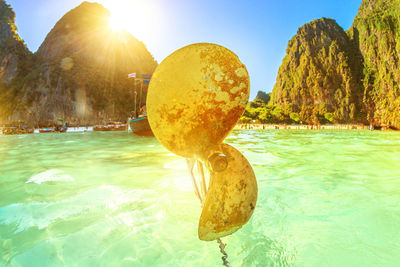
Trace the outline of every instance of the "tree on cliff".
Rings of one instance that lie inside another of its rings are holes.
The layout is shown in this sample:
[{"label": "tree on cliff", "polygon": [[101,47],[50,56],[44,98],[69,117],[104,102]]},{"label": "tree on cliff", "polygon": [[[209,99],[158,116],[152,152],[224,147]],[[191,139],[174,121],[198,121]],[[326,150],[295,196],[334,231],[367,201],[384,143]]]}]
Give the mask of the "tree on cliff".
[{"label": "tree on cliff", "polygon": [[[360,122],[364,123],[370,122],[376,125],[396,128],[400,129],[400,9],[400,0],[363,0],[352,26],[346,33],[331,19],[322,18],[303,25],[289,42],[286,55],[279,69],[276,83],[273,90],[269,110],[281,111],[284,116],[279,116],[280,112],[276,112],[277,118],[281,118],[286,121],[287,117],[313,124],[330,122],[351,123]],[[243,117],[259,120],[262,113],[254,111],[254,105],[259,105],[253,102],[249,105]]]},{"label": "tree on cliff", "polygon": [[[117,120],[124,120],[132,109],[134,102],[134,86],[133,81],[127,79],[127,74],[133,72],[139,74],[151,74],[158,64],[147,50],[144,44],[125,31],[114,31],[108,26],[109,11],[99,4],[84,2],[63,16],[49,33],[34,57],[21,56],[22,64],[17,66],[17,71],[25,75],[11,77],[11,84],[3,87],[7,89],[0,94],[0,98],[4,101],[11,103],[10,107],[0,114],[0,119],[7,119],[16,120],[23,119],[36,122],[41,121],[54,120],[58,118],[83,123],[95,123],[110,119]],[[6,5],[0,10],[0,18],[12,9]],[[7,20],[11,28],[15,28],[14,21]],[[0,55],[4,54],[7,50],[0,46]],[[11,43],[12,50],[20,45]],[[23,66],[29,67],[23,70]]]},{"label": "tree on cliff", "polygon": [[368,112],[368,118],[373,124],[387,126],[391,126],[400,129],[400,55],[400,1],[396,0],[364,0],[361,5],[349,33],[356,44],[363,61],[361,68],[363,77],[362,78],[364,93],[363,101],[365,108]]},{"label": "tree on cliff", "polygon": [[6,4],[4,0],[0,0],[0,118],[8,118],[12,113],[17,105],[20,85],[19,80],[27,74],[32,65],[33,56],[19,36],[17,32],[17,28],[15,25],[15,14],[9,5]]},{"label": "tree on cliff", "polygon": [[329,122],[347,122],[362,121],[364,115],[359,107],[362,99],[360,86],[355,72],[352,68],[351,42],[341,27],[337,25],[335,21],[331,19],[322,18],[306,24],[299,28],[297,33],[290,41],[287,48],[287,53],[278,72],[277,80],[272,93],[272,104],[282,109],[284,114],[295,117],[299,117],[301,121],[315,124]]}]

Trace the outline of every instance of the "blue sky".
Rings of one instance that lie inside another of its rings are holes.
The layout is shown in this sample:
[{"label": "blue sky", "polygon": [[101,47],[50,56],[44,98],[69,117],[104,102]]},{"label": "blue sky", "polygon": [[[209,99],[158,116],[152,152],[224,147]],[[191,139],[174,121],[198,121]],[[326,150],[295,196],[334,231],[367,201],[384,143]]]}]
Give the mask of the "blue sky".
[{"label": "blue sky", "polygon": [[[270,92],[274,86],[278,70],[285,53],[288,42],[296,32],[299,27],[308,22],[323,17],[333,18],[345,30],[349,29],[361,3],[361,0],[290,0],[286,1],[204,0],[98,0],[107,7],[118,5],[123,8],[126,3],[130,2],[129,8],[124,8],[128,13],[129,29],[135,37],[144,42],[148,49],[158,62],[180,47],[197,42],[208,42],[220,44],[230,49],[237,54],[249,71],[251,82],[251,100],[259,90]],[[54,25],[66,12],[80,4],[83,0],[6,0],[12,7],[16,14],[16,22],[20,36],[24,40],[31,51],[36,51],[48,33]]]}]

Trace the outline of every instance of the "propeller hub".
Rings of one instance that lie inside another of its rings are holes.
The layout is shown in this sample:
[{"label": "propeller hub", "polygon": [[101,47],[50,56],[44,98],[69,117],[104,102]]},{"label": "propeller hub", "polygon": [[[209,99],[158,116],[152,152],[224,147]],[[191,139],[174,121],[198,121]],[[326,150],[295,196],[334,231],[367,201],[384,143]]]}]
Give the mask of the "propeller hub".
[{"label": "propeller hub", "polygon": [[208,161],[209,169],[213,171],[214,172],[220,172],[225,171],[228,166],[227,156],[221,153],[213,153],[208,159]]}]

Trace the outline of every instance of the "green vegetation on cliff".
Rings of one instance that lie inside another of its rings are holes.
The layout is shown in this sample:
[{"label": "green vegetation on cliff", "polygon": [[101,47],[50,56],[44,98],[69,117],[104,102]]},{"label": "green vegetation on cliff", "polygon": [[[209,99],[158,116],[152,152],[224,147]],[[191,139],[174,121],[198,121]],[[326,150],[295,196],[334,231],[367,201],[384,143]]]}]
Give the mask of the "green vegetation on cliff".
[{"label": "green vegetation on cliff", "polygon": [[266,93],[262,91],[258,91],[258,92],[254,101],[260,101],[265,104],[268,104],[270,101],[271,97],[271,93]]},{"label": "green vegetation on cliff", "polygon": [[324,18],[315,20],[300,27],[296,35],[289,41],[286,55],[279,70],[269,105],[261,105],[257,99],[248,106],[241,121],[257,120],[263,122],[303,122],[311,124],[330,123],[372,123],[376,125],[396,128],[400,128],[400,0],[363,0],[351,29],[346,32],[331,19]]},{"label": "green vegetation on cliff", "polygon": [[[147,50],[144,44],[125,31],[113,31],[108,25],[109,11],[99,4],[84,2],[79,6],[70,11],[61,18],[47,36],[35,55],[28,50],[17,34],[14,22],[15,15],[10,7],[0,0],[0,30],[7,29],[6,34],[2,34],[0,38],[0,59],[5,57],[10,59],[5,68],[8,72],[4,76],[1,68],[0,71],[0,104],[0,121],[23,120],[35,123],[62,118],[70,122],[85,123],[97,123],[109,120],[125,120],[133,108],[135,95],[133,80],[127,80],[127,74],[135,71],[138,75],[145,74],[151,74],[158,64]],[[145,90],[141,99],[145,102]],[[13,63],[14,56],[18,64]]]},{"label": "green vegetation on cliff", "polygon": [[362,120],[361,98],[361,91],[356,72],[352,69],[353,59],[350,46],[350,41],[346,34],[334,20],[323,18],[311,22],[299,28],[298,32],[289,42],[286,55],[279,70],[276,83],[273,90],[271,104],[281,109],[287,116],[298,118],[302,121],[312,124],[331,122],[352,122]]},{"label": "green vegetation on cliff", "polygon": [[279,107],[270,104],[271,93],[266,93],[259,90],[256,97],[252,102],[249,102],[243,114],[240,119],[239,123],[250,123],[254,121],[260,123],[299,123],[300,121],[299,117],[294,114],[290,115],[291,114],[285,114],[283,110]]},{"label": "green vegetation on cliff", "polygon": [[352,28],[349,30],[349,34],[352,38],[357,40],[359,51],[362,57],[363,61],[362,69],[363,73],[363,77],[362,81],[364,90],[364,96],[363,101],[369,120],[377,125],[391,126],[396,128],[400,128],[400,46],[400,0],[364,0],[359,8],[359,12],[354,20]]},{"label": "green vegetation on cliff", "polygon": [[12,114],[19,101],[21,84],[20,82],[27,74],[33,65],[33,54],[28,49],[17,33],[17,29],[15,25],[15,14],[9,5],[6,4],[4,0],[0,0],[0,119],[7,118]]},{"label": "green vegetation on cliff", "polygon": [[[346,33],[333,19],[321,18],[301,26],[288,44],[286,53],[278,72],[276,83],[271,94],[259,92],[255,100],[248,105],[241,119],[242,122],[258,121],[266,123],[372,123],[379,126],[400,128],[400,0],[363,0],[352,26]],[[36,54],[32,54],[18,35],[15,23],[15,15],[10,6],[0,0],[0,121],[27,120],[35,123],[58,118],[84,123],[95,123],[111,119],[124,120],[132,108],[134,100],[133,81],[127,79],[127,73],[135,72],[139,75],[153,72],[157,64],[143,43],[124,31],[114,32],[108,26],[109,13],[101,4],[84,2],[63,16],[49,33]]]}]

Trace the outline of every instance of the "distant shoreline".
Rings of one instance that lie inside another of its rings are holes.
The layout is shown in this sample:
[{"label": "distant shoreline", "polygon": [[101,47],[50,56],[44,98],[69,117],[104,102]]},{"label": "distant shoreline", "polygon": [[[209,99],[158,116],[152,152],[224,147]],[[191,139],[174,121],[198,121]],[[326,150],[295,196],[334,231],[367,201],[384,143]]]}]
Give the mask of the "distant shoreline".
[{"label": "distant shoreline", "polygon": [[[262,124],[260,123],[242,124],[237,123],[234,129],[265,129],[270,130],[277,129],[281,129],[304,130],[369,130],[369,126],[361,124],[336,124],[316,125],[312,125],[290,124]],[[381,127],[379,129],[377,128],[374,130],[397,130],[389,127]]]}]

